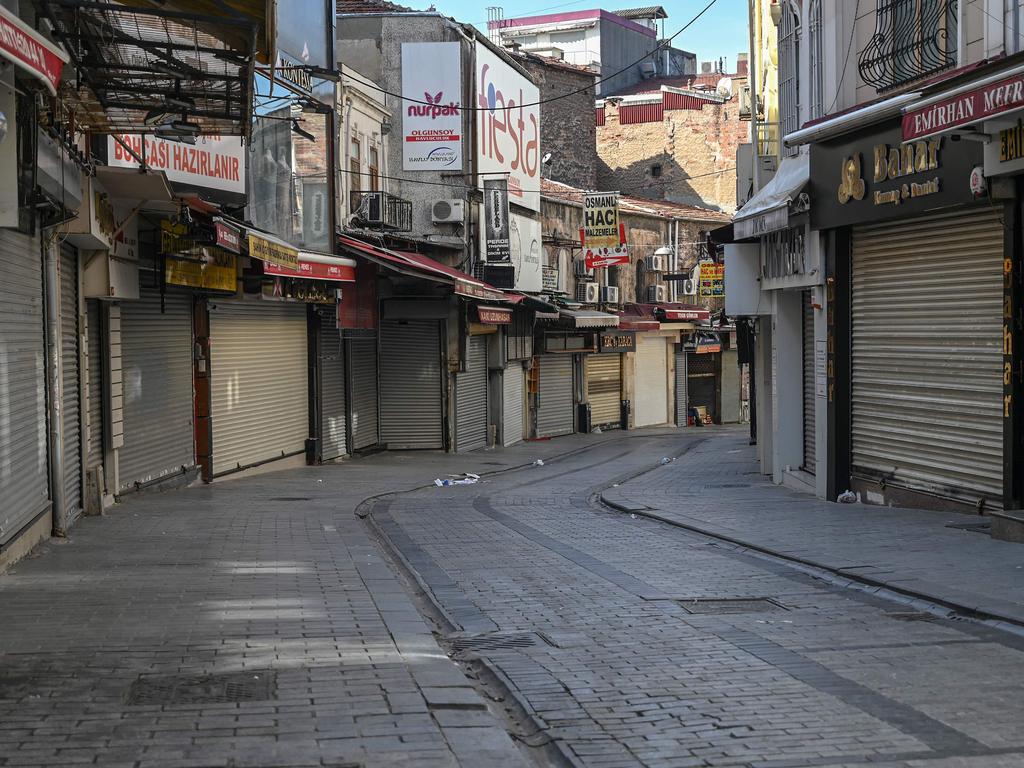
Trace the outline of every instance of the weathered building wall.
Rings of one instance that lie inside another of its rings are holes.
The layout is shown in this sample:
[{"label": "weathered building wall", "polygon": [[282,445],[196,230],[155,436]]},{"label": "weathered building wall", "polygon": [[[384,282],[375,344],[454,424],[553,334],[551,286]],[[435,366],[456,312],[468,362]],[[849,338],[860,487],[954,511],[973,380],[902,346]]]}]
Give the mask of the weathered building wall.
[{"label": "weathered building wall", "polygon": [[748,141],[749,123],[739,119],[739,100],[735,97],[722,105],[707,103],[700,109],[666,109],[662,121],[621,125],[619,121],[619,103],[615,100],[605,101],[605,125],[597,127],[598,184],[601,189],[614,189],[635,196],[702,206],[732,213],[736,206],[736,179],[735,162],[737,145]]}]

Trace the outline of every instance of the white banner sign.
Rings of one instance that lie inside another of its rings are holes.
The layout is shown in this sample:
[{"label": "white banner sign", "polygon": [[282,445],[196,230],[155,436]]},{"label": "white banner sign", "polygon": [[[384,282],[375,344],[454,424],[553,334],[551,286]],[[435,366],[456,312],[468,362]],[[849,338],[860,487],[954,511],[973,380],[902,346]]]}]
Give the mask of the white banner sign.
[{"label": "white banner sign", "polygon": [[509,198],[510,202],[534,210],[540,210],[540,130],[539,89],[481,42],[476,42],[476,107],[483,110],[477,113],[477,171],[481,176],[507,173]]},{"label": "white banner sign", "polygon": [[405,99],[402,125],[403,155],[403,169],[407,171],[438,171],[462,168],[462,145],[461,74],[460,42],[443,42],[439,43],[402,43],[402,94]]},{"label": "white banner sign", "polygon": [[[195,146],[176,141],[171,141],[149,135],[145,135],[145,152],[143,156],[143,136],[123,134],[118,137],[139,156],[144,157],[147,167],[164,172],[170,182],[242,195],[246,192],[245,177],[245,149],[239,136],[198,136]],[[116,167],[139,168],[139,162],[112,136],[108,136],[108,165]]]},{"label": "white banner sign", "polygon": [[515,290],[535,293],[542,291],[542,265],[541,226],[539,220],[513,213],[510,218],[510,247],[512,263],[515,269]]}]

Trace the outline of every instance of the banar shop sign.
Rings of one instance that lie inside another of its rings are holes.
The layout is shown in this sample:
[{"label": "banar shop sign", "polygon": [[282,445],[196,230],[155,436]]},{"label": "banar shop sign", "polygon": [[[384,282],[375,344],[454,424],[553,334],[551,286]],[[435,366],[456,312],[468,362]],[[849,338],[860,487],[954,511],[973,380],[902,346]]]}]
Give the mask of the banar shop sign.
[{"label": "banar shop sign", "polygon": [[476,122],[477,172],[482,176],[507,174],[510,202],[537,211],[540,207],[540,129],[539,90],[535,85],[482,43],[476,42],[476,105],[478,109]]},{"label": "banar shop sign", "polygon": [[599,348],[601,352],[630,352],[635,351],[636,341],[636,336],[635,332],[625,331],[610,331],[600,333],[599,338]]},{"label": "banar shop sign", "polygon": [[460,44],[456,42],[434,43],[402,43],[402,90],[404,111],[402,117],[403,169],[407,171],[434,171],[462,169],[462,138],[461,71]]},{"label": "banar shop sign", "polygon": [[915,215],[939,208],[970,203],[974,200],[969,183],[972,170],[982,163],[981,143],[962,142],[947,146],[948,138],[940,136],[903,144],[900,126],[894,121],[888,121],[848,139],[814,144],[811,148],[811,196],[815,203],[810,212],[812,229],[825,229],[854,224],[887,220]]},{"label": "banar shop sign", "polygon": [[164,172],[174,187],[204,192],[212,190],[234,196],[239,200],[245,199],[245,165],[246,153],[240,136],[199,136],[194,146],[153,136],[121,134],[118,141],[111,135],[107,141],[108,164],[115,167],[140,168],[139,162],[124,146],[130,147],[135,154],[144,159],[148,168]]}]

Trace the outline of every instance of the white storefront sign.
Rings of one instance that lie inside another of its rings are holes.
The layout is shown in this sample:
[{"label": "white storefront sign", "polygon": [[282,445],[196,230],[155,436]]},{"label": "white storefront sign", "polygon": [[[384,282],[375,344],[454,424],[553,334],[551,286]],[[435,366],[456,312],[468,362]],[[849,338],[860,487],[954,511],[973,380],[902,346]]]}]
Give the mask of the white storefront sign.
[{"label": "white storefront sign", "polygon": [[[143,136],[123,134],[118,137],[138,155],[144,158],[148,168],[164,172],[171,183],[244,195],[246,190],[245,179],[245,149],[239,136],[198,136],[194,146],[182,142],[172,141],[149,135],[145,135],[145,152],[143,156]],[[108,136],[108,164],[113,167],[138,168],[140,163],[112,136]]]},{"label": "white storefront sign", "polygon": [[542,257],[540,220],[513,213],[510,218],[510,247],[512,263],[515,269],[515,291],[540,292],[542,288]]},{"label": "white storefront sign", "polygon": [[480,111],[476,112],[477,173],[482,177],[486,175],[507,174],[510,203],[539,211],[540,203],[540,113],[538,88],[482,43],[476,42],[476,106]]},{"label": "white storefront sign", "polygon": [[462,131],[460,42],[443,42],[439,43],[402,43],[402,79],[403,115],[402,119],[403,169],[407,171],[437,171],[462,168]]}]

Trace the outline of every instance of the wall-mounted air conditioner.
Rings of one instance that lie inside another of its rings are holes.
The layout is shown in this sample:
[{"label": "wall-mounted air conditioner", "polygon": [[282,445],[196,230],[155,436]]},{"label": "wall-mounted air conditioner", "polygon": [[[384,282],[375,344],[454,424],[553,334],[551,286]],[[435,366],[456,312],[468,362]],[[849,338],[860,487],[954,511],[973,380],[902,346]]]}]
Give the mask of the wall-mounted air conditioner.
[{"label": "wall-mounted air conditioner", "polygon": [[436,200],[432,207],[432,220],[434,224],[461,224],[465,222],[465,201],[457,199]]},{"label": "wall-mounted air conditioner", "polygon": [[664,255],[652,255],[645,260],[645,266],[648,271],[663,272],[666,270],[666,261]]},{"label": "wall-mounted air conditioner", "polygon": [[596,282],[584,282],[577,285],[577,301],[588,304],[598,304],[600,297],[600,285]]},{"label": "wall-mounted air conditioner", "polygon": [[600,289],[601,302],[609,304],[619,304],[619,288],[616,286],[605,286]]},{"label": "wall-mounted air conditioner", "polygon": [[695,279],[686,279],[682,281],[682,287],[681,294],[691,296],[696,295],[697,291],[698,281]]},{"label": "wall-mounted air conditioner", "polygon": [[663,303],[667,301],[667,290],[665,285],[654,285],[647,288],[647,297],[648,303]]}]

